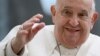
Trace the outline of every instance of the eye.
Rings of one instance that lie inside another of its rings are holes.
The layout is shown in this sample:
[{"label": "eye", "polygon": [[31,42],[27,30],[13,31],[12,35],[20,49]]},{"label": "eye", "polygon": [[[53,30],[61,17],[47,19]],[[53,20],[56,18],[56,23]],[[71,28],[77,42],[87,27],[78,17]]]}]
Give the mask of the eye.
[{"label": "eye", "polygon": [[67,10],[63,10],[62,13],[63,16],[67,17],[71,17],[73,15],[72,11]]},{"label": "eye", "polygon": [[82,12],[84,13],[80,13],[77,15],[81,18],[86,19],[88,17],[88,13]]},{"label": "eye", "polygon": [[83,17],[84,16],[88,16],[88,14],[84,13],[79,13],[79,16]]},{"label": "eye", "polygon": [[87,19],[89,16],[89,12],[86,10],[82,10],[78,13],[78,17],[81,19]]}]

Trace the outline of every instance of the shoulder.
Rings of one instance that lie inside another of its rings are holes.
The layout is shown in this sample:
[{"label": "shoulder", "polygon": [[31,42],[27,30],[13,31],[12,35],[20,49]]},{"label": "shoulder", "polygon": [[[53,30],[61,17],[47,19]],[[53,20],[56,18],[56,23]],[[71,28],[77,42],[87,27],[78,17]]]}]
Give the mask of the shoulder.
[{"label": "shoulder", "polygon": [[100,36],[90,33],[89,36],[88,41],[92,43],[93,44],[97,43],[97,41],[99,45],[100,40]]},{"label": "shoulder", "polygon": [[90,32],[89,36],[85,42],[82,46],[88,47],[99,46],[100,48],[100,37],[98,35],[92,34]]},{"label": "shoulder", "polygon": [[53,31],[54,31],[54,25],[47,25],[41,30]]},{"label": "shoulder", "polygon": [[100,36],[90,33],[89,38],[96,40],[99,39],[100,41]]},{"label": "shoulder", "polygon": [[[40,30],[39,30],[37,34],[40,34],[45,35],[43,34],[53,33],[54,31],[54,25],[47,25],[44,27]],[[49,34],[49,35],[50,35],[51,34]]]},{"label": "shoulder", "polygon": [[91,45],[89,46],[91,46],[89,52],[90,53],[92,54],[90,55],[99,56],[100,56],[100,52],[99,54],[100,50],[100,36],[94,34],[90,34],[90,37],[89,37],[91,41]]}]

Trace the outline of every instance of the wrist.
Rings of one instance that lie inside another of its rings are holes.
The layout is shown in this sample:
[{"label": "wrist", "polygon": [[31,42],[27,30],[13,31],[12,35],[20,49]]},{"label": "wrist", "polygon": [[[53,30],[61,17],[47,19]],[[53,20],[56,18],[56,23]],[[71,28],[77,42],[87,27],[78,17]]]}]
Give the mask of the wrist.
[{"label": "wrist", "polygon": [[24,48],[24,44],[22,44],[19,40],[18,42],[16,38],[13,38],[11,41],[11,47],[14,52],[14,53],[18,54],[20,52],[22,52],[20,51]]}]

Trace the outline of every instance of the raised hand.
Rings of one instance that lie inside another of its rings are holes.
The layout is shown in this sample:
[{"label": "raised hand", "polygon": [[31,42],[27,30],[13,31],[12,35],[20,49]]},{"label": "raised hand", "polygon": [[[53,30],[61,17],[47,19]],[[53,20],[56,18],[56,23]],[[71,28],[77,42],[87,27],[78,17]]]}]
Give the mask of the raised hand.
[{"label": "raised hand", "polygon": [[[44,18],[43,17],[43,15],[39,14],[38,14],[34,16],[28,20],[23,23],[19,29],[19,31],[17,33],[16,37],[12,40],[11,45],[13,50],[16,54],[22,50],[22,49],[25,45],[26,44],[33,39],[35,34],[46,25],[45,24],[44,22],[40,22],[40,19]],[[39,22],[41,23],[36,23]]]}]

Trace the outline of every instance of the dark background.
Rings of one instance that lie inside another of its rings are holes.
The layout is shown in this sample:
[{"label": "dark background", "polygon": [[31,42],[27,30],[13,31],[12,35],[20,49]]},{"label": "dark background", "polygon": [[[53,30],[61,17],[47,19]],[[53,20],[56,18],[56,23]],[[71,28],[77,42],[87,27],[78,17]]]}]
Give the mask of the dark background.
[{"label": "dark background", "polygon": [[[47,25],[52,24],[51,20],[51,16],[44,13],[40,3],[40,0],[0,0],[0,40],[2,40],[13,27],[20,24],[26,20],[27,20],[34,15],[38,13],[40,13],[44,15],[44,18],[41,20],[44,21]],[[98,17],[98,20],[94,27],[94,30],[93,28],[92,33],[99,35],[100,35],[100,29],[99,31],[100,27],[100,20]],[[95,0],[96,2],[96,8],[99,13],[100,13],[100,8],[99,4],[100,0]]]}]

